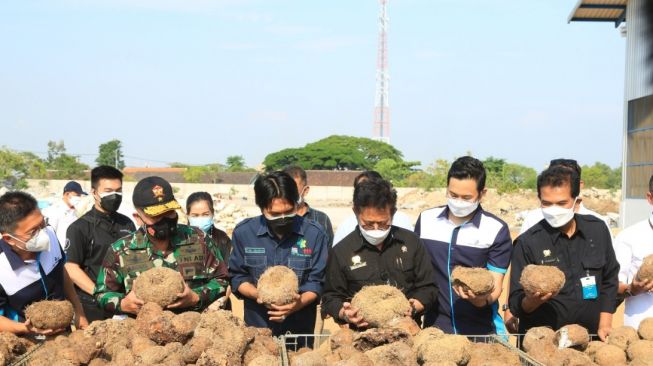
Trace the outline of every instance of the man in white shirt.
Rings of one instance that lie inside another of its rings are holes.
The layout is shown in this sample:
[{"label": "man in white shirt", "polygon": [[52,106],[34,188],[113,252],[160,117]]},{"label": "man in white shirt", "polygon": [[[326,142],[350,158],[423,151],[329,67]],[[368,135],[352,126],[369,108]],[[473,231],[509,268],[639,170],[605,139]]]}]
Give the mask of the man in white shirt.
[{"label": "man in white shirt", "polygon": [[[640,322],[647,317],[653,317],[653,281],[640,281],[637,277],[638,270],[642,264],[644,257],[653,254],[653,212],[648,219],[639,222],[623,230],[615,239],[615,252],[620,265],[619,278],[619,292],[625,299],[624,325],[638,328]],[[649,181],[649,192],[645,193],[649,204],[653,206],[653,175]]]},{"label": "man in white shirt", "polygon": [[62,199],[42,211],[43,215],[47,218],[49,224],[55,231],[58,240],[62,247],[66,248],[66,233],[69,226],[77,219],[76,206],[78,206],[81,201],[81,195],[87,195],[87,193],[83,191],[81,185],[74,181],[69,181],[64,187]]},{"label": "man in white shirt", "polygon": [[[353,232],[358,224],[358,220],[355,214],[352,212],[337,228],[333,240],[333,246],[334,246],[352,232]],[[396,211],[392,219],[392,225],[403,228],[412,232],[414,229],[413,221],[407,214],[397,211]],[[368,179],[383,179],[379,173],[375,171],[365,171],[357,176],[354,181],[354,187],[356,187],[359,183]]]}]

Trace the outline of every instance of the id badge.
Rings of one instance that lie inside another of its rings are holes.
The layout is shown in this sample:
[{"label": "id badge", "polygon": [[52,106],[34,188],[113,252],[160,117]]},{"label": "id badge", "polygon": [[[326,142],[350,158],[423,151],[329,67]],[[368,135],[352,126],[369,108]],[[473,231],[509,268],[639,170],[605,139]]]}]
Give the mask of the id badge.
[{"label": "id badge", "polygon": [[581,278],[581,280],[583,299],[586,300],[596,299],[598,297],[598,293],[595,276],[589,276]]}]

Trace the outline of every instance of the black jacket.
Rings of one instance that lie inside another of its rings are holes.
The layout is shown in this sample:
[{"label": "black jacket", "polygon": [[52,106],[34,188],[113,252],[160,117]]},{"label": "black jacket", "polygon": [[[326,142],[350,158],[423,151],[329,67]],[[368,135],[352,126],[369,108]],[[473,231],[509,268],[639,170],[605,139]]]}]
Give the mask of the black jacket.
[{"label": "black jacket", "polygon": [[[610,232],[603,221],[593,216],[575,214],[577,232],[570,238],[543,220],[518,237],[515,242],[512,258],[509,304],[511,312],[520,318],[520,334],[535,326],[547,326],[556,329],[568,324],[579,324],[587,328],[590,333],[596,333],[601,312],[615,313],[619,267],[612,244]],[[522,271],[529,264],[557,266],[565,275],[565,284],[558,294],[529,314],[523,311],[521,305],[525,294],[520,282]],[[594,275],[598,292],[597,299],[584,299],[581,278]]]},{"label": "black jacket", "polygon": [[343,303],[351,301],[352,297],[364,286],[369,285],[389,284],[401,289],[408,299],[413,298],[419,301],[428,309],[434,306],[437,300],[438,289],[434,281],[434,270],[430,257],[426,251],[422,242],[413,232],[394,226],[385,242],[381,251],[364,240],[358,227],[335,246],[330,249],[327,262],[326,275],[322,306],[323,312],[332,315],[337,322],[342,322],[338,315]]}]

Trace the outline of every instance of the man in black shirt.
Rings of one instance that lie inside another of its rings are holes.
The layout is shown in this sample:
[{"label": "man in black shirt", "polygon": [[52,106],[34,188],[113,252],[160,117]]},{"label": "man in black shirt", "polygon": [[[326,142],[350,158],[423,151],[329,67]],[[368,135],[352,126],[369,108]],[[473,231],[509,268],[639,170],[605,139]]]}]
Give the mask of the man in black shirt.
[{"label": "man in black shirt", "polygon": [[327,214],[309,206],[305,199],[309,192],[310,188],[307,177],[306,171],[302,168],[295,165],[285,167],[283,171],[292,177],[297,185],[299,196],[297,214],[318,223],[324,230],[327,235],[329,247],[333,246],[334,233],[331,221]]},{"label": "man in black shirt", "polygon": [[428,254],[419,238],[412,232],[392,225],[392,217],[396,210],[397,193],[387,181],[380,179],[372,179],[361,183],[354,188],[354,211],[358,220],[358,226],[336,246],[331,248],[327,261],[326,278],[322,306],[323,312],[329,314],[339,323],[349,323],[354,326],[363,328],[368,325],[365,321],[350,304],[352,298],[363,286],[370,285],[388,284],[400,288],[409,300],[413,308],[412,316],[417,320],[424,311],[434,306],[437,298],[437,287],[434,281],[434,270]]},{"label": "man in black shirt", "polygon": [[[524,333],[535,326],[548,326],[556,330],[567,324],[579,324],[587,328],[591,334],[597,334],[604,341],[611,329],[612,317],[616,307],[619,265],[616,259],[612,244],[610,232],[603,221],[593,216],[574,214],[580,189],[580,178],[575,171],[554,165],[541,173],[537,183],[544,219],[516,239],[512,257],[512,262],[509,303],[511,312],[519,318],[519,333]],[[565,275],[565,284],[558,293],[528,293],[521,287],[520,280],[523,269],[529,264],[557,266]]]},{"label": "man in black shirt", "polygon": [[67,262],[65,266],[75,284],[81,302],[85,310],[89,322],[96,320],[103,320],[110,316],[99,307],[93,295],[98,274],[107,250],[112,243],[136,230],[131,219],[117,212],[122,200],[122,172],[110,166],[98,166],[91,171],[92,194],[95,199],[95,203],[92,209],[69,226],[67,233]]}]

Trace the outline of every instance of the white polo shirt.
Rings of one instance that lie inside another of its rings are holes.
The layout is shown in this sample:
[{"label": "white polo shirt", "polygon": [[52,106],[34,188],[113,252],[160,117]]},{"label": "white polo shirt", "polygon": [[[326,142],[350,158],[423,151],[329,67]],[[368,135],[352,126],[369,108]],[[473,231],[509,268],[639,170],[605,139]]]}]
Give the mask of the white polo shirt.
[{"label": "white polo shirt", "polygon": [[68,206],[63,200],[59,200],[54,204],[42,210],[43,215],[48,218],[48,224],[53,228],[60,243],[65,248],[67,244],[66,235],[68,227],[78,218],[75,209]]},{"label": "white polo shirt", "polygon": [[[653,254],[653,213],[650,218],[637,223],[625,229],[616,236],[614,243],[614,247],[617,259],[620,265],[619,278],[619,282],[630,284],[637,273],[643,261],[643,257]],[[641,321],[646,318],[653,316],[653,293],[645,293],[635,296],[629,297],[625,299],[625,308],[624,325],[631,326],[637,329]]]}]

